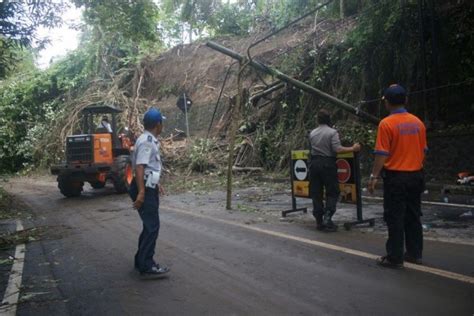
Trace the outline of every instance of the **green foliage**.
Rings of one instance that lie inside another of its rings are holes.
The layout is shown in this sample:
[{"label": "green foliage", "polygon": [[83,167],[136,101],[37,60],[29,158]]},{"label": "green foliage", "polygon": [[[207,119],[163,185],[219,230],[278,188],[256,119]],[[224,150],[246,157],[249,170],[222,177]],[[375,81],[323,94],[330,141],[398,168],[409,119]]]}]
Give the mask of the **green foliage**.
[{"label": "green foliage", "polygon": [[270,22],[272,27],[277,28],[281,27],[304,14],[309,10],[315,8],[323,2],[315,0],[254,0],[255,6],[257,10],[257,15],[264,17]]},{"label": "green foliage", "polygon": [[26,80],[20,77],[11,78],[7,81],[2,83],[2,90],[0,108],[0,146],[2,150],[0,152],[0,169],[5,170],[16,170],[22,167],[29,157],[23,145],[29,128],[44,115],[44,111],[41,105],[42,101],[51,97],[51,92],[54,88],[51,81],[45,79],[39,72],[35,72]]},{"label": "green foliage", "polygon": [[237,4],[224,4],[215,14],[210,22],[211,26],[214,30],[215,34],[222,35],[235,35],[239,36],[248,34],[250,30],[253,21],[252,12],[248,6],[240,6]]},{"label": "green foliage", "polygon": [[212,158],[213,153],[211,149],[215,146],[214,142],[210,139],[206,139],[200,138],[195,141],[191,147],[188,155],[189,163],[189,169],[193,171],[200,172],[208,171],[216,166],[213,162],[213,156]]},{"label": "green foliage", "polygon": [[74,0],[76,6],[84,6],[84,19],[87,26],[83,35],[82,43],[87,45],[91,54],[91,65],[95,70],[103,76],[113,74],[116,70],[134,64],[144,56],[152,52],[159,51],[163,46],[162,39],[157,31],[158,27],[159,10],[155,3],[150,0],[128,1],[121,1],[119,0],[107,1]]},{"label": "green foliage", "polygon": [[390,1],[369,8],[359,20],[358,26],[349,36],[347,41],[346,52],[341,60],[347,64],[358,65],[357,69],[353,67],[349,70],[355,75],[365,70],[373,76],[372,81],[384,86],[391,82],[408,82],[411,78],[417,56],[419,45],[418,20],[416,6],[408,4],[402,8],[398,2]]},{"label": "green foliage", "polygon": [[[34,37],[34,33],[38,27],[42,26],[47,27],[54,27],[61,23],[59,16],[65,7],[63,2],[58,3],[50,1],[29,1],[25,2],[15,1],[0,1],[0,18],[1,22],[0,33],[0,79],[5,78],[15,67],[15,65],[23,61],[24,53],[24,49],[30,47]],[[46,43],[39,42],[40,47]]]},{"label": "green foliage", "polygon": [[284,55],[280,62],[279,66],[279,70],[284,73],[291,74],[298,74],[300,70],[304,67],[307,61],[306,58],[306,53],[304,49],[302,48],[297,48],[299,49],[294,49],[291,54],[288,54]]},{"label": "green foliage", "polygon": [[194,35],[201,37],[203,33],[209,25],[209,23],[221,2],[217,0],[164,0],[162,3],[161,8],[164,15],[172,15],[174,19],[168,19],[165,28],[170,29],[174,29],[179,37],[179,42],[184,38],[183,34],[187,33],[188,40],[192,42]]},{"label": "green foliage", "polygon": [[377,130],[375,126],[368,124],[363,124],[352,122],[341,122],[334,127],[339,131],[341,142],[346,145],[349,146],[357,142],[361,143],[365,147],[374,148],[375,144]]},{"label": "green foliage", "polygon": [[[84,1],[76,0],[75,5],[84,6],[84,18],[87,25],[82,36],[81,46],[73,52],[44,71],[40,71],[32,66],[31,59],[25,58],[25,62],[17,66],[8,79],[0,82],[0,170],[13,171],[42,164],[46,165],[58,159],[60,145],[46,142],[57,134],[61,124],[67,116],[65,101],[83,93],[91,84],[92,80],[98,83],[95,93],[112,81],[117,72],[127,73],[124,68],[135,65],[143,56],[162,47],[157,28],[158,9],[153,1]],[[43,16],[41,21],[50,21],[54,15],[47,20]],[[30,56],[24,51],[24,57]]]},{"label": "green foliage", "polygon": [[281,150],[281,146],[285,140],[286,136],[286,129],[283,121],[279,121],[276,126],[272,129],[267,129],[263,123],[257,129],[257,133],[255,141],[255,146],[258,150],[260,159],[263,166],[268,169],[272,170],[279,166],[280,162],[286,157],[282,155]]},{"label": "green foliage", "polygon": [[156,28],[158,13],[158,9],[154,2],[149,0],[127,1],[114,0],[108,1],[74,0],[74,3],[78,6],[85,6],[84,19],[87,25],[99,33],[94,36],[112,37],[120,33],[121,40],[128,40],[135,43],[147,41],[158,41],[158,36],[156,32]]},{"label": "green foliage", "polygon": [[18,46],[16,46],[9,49],[9,53],[10,53],[13,59],[10,63],[4,70],[4,77],[7,78],[11,76],[15,75],[19,73],[27,73],[32,70],[36,69],[35,61],[35,56],[31,49],[29,48]]},{"label": "green foliage", "polygon": [[164,0],[161,5],[162,15],[160,19],[161,28],[176,40],[169,41],[176,44],[180,42],[185,37],[192,41],[194,36],[200,37],[210,35],[246,35],[256,30],[276,28],[283,26],[292,20],[302,15],[306,10],[314,8],[322,2],[315,0],[252,0],[248,1],[244,0],[231,2],[223,0],[204,0],[200,1],[194,0]]},{"label": "green foliage", "polygon": [[[126,1],[116,0],[108,1],[74,0],[75,5],[84,7],[84,19],[85,25],[80,47],[45,71],[38,71],[33,64],[33,56],[30,50],[18,47],[28,46],[38,25],[52,26],[59,22],[57,15],[63,7],[54,5],[49,2],[33,1],[22,4],[10,1],[0,3],[0,17],[8,27],[0,30],[0,78],[7,78],[0,82],[0,169],[13,171],[34,165],[47,164],[57,159],[58,147],[44,145],[68,114],[65,103],[92,86],[93,93],[100,92],[130,76],[146,55],[160,52],[166,45],[173,45],[196,36],[262,34],[280,27],[318,5],[322,0],[248,0],[233,1],[203,0],[166,0],[159,2],[148,0]],[[344,0],[344,15],[359,14],[355,28],[348,34],[330,34],[323,46],[301,47],[278,59],[278,68],[352,104],[364,99],[377,99],[384,87],[393,82],[400,82],[412,90],[420,89],[421,67],[419,18],[416,1],[403,1],[407,4],[402,8],[400,1]],[[245,122],[241,131],[256,131],[255,147],[264,166],[268,169],[280,168],[291,148],[305,146],[307,131],[315,126],[314,115],[319,108],[329,106],[318,99],[289,88],[272,110],[266,122]],[[441,84],[474,78],[474,32],[474,10],[472,6],[460,4],[450,9],[438,7],[435,23],[439,35],[439,64]],[[346,114],[336,110],[334,116],[344,142],[351,143],[358,141],[372,147],[374,139],[374,128],[350,122]],[[190,150],[188,157],[190,169],[201,172],[214,167],[210,153],[214,144],[205,140],[197,140]],[[464,120],[469,119],[466,103],[462,96],[450,96],[451,103],[442,106],[439,113],[449,113],[448,108]],[[336,1],[318,13],[318,18],[338,19],[341,1]],[[432,54],[433,38],[429,29],[424,36],[428,60]],[[129,92],[137,88],[130,84],[125,87],[118,85],[122,90],[119,94],[124,98],[130,98]],[[425,76],[433,78],[437,69],[429,61]],[[165,95],[173,92],[176,88],[162,84],[159,93]],[[364,104],[364,109],[376,114],[378,104]],[[430,24],[430,15],[426,13],[422,20],[427,28]]]},{"label": "green foliage", "polygon": [[87,72],[87,66],[88,55],[79,49],[45,71],[41,71],[34,69],[20,73],[5,80],[0,83],[0,170],[7,171],[15,171],[32,165],[45,164],[54,161],[56,152],[50,150],[48,144],[44,147],[38,146],[53,135],[57,119],[63,115],[63,104],[62,96],[70,90],[83,88],[90,76]]}]

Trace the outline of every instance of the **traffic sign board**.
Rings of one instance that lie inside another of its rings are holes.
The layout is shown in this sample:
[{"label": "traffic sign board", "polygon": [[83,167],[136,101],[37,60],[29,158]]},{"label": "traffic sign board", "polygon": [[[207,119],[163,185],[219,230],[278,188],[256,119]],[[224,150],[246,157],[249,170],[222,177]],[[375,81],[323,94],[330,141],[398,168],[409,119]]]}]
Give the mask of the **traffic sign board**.
[{"label": "traffic sign board", "polygon": [[339,183],[346,183],[351,177],[351,167],[348,161],[344,159],[338,159],[336,162],[337,167],[337,171]]},{"label": "traffic sign board", "polygon": [[297,180],[302,181],[306,179],[308,174],[308,171],[306,163],[304,160],[297,160],[294,165],[294,173]]}]

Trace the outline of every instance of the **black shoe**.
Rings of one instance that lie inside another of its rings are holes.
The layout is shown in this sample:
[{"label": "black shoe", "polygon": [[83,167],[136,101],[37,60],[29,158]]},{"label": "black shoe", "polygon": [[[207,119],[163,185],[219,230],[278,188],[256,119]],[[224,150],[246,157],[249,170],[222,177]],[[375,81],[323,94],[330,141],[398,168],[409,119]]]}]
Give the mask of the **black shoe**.
[{"label": "black shoe", "polygon": [[376,261],[377,265],[381,265],[379,266],[395,269],[402,269],[403,267],[403,263],[396,263],[389,260],[387,256],[383,256],[381,257],[376,259]]},{"label": "black shoe", "polygon": [[319,214],[315,216],[316,218],[316,229],[319,230],[323,230],[324,228],[323,219],[323,215],[321,214]]},{"label": "black shoe", "polygon": [[323,231],[326,232],[337,232],[338,229],[337,226],[324,226]]},{"label": "black shoe", "polygon": [[158,278],[162,277],[167,274],[170,270],[168,267],[164,267],[154,266],[148,270],[144,272],[140,272],[140,275],[143,277]]},{"label": "black shoe", "polygon": [[338,229],[338,224],[337,226],[334,222],[333,223],[331,219],[330,221],[324,224],[324,231],[331,232],[336,232]]},{"label": "black shoe", "polygon": [[318,215],[316,218],[316,229],[320,231],[324,230],[323,217],[322,215]]},{"label": "black shoe", "polygon": [[[135,260],[134,267],[134,269],[139,272],[140,272],[140,269],[138,264]],[[153,263],[153,266],[158,268],[160,267],[159,264],[155,263]]]},{"label": "black shoe", "polygon": [[405,253],[404,257],[404,261],[418,265],[422,265],[422,259],[420,258],[416,258],[406,253]]},{"label": "black shoe", "polygon": [[318,231],[323,231],[325,228],[325,226],[321,223],[317,223],[316,228]]}]

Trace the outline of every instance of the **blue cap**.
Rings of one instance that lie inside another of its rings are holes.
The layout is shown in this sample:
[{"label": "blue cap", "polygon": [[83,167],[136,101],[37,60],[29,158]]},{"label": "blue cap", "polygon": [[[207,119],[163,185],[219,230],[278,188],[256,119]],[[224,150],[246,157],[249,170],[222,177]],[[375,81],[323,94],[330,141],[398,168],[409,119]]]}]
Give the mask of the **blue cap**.
[{"label": "blue cap", "polygon": [[163,120],[166,119],[161,113],[159,109],[152,107],[144,114],[143,120],[144,124],[153,124],[162,123]]},{"label": "blue cap", "polygon": [[406,91],[401,85],[395,84],[391,84],[384,92],[383,99],[387,100],[390,103],[394,105],[401,105],[406,103],[406,95],[407,97]]}]

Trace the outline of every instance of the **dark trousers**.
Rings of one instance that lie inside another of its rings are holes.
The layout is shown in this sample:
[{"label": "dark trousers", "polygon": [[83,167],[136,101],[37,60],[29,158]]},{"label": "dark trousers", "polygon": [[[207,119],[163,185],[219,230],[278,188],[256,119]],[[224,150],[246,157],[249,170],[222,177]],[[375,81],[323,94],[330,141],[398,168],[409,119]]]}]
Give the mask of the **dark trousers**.
[{"label": "dark trousers", "polygon": [[424,189],[424,175],[422,171],[414,172],[399,172],[384,170],[384,219],[388,227],[388,239],[386,243],[386,248],[388,259],[393,262],[399,263],[403,262],[404,250],[404,243],[406,247],[406,253],[413,258],[422,258],[423,242],[423,234],[421,221],[420,217],[422,216],[421,207],[421,195]]},{"label": "dark trousers", "polygon": [[[323,214],[326,214],[329,218],[333,216],[336,210],[336,205],[340,192],[337,173],[336,159],[331,157],[312,156],[310,164],[310,193],[313,204],[313,215],[319,222],[322,218]],[[324,207],[323,198],[323,192],[325,191],[325,198],[326,204]]]},{"label": "dark trousers", "polygon": [[[160,225],[159,212],[159,195],[157,189],[145,188],[145,199],[143,205],[138,211],[143,224],[143,228],[139,238],[138,249],[135,255],[135,266],[140,272],[144,272],[150,269],[154,265],[156,264],[153,258],[155,253],[156,241],[158,237]],[[131,199],[135,201],[139,192],[135,181],[133,181],[129,191]]]}]

